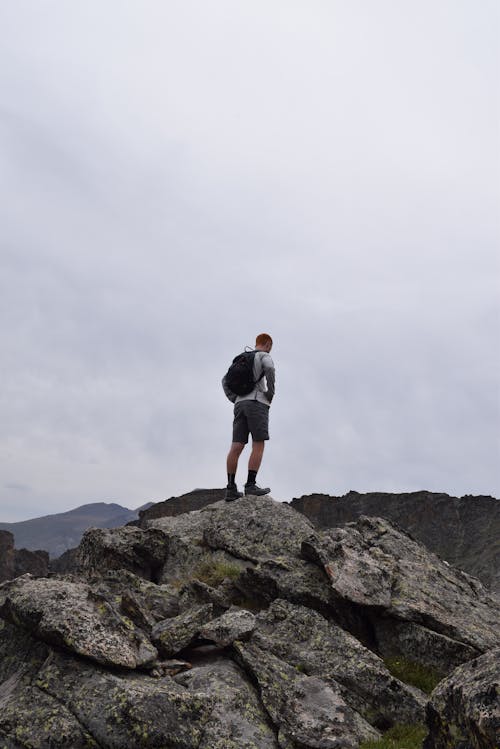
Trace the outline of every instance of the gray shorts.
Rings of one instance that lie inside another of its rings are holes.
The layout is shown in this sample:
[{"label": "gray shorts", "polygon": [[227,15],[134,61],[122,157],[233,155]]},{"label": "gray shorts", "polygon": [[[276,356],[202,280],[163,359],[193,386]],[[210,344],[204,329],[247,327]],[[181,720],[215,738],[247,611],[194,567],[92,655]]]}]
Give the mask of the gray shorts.
[{"label": "gray shorts", "polygon": [[237,442],[247,444],[250,432],[254,441],[260,441],[269,440],[268,423],[269,425],[269,407],[258,401],[249,399],[241,401],[235,404],[234,409],[233,434],[233,442]]}]

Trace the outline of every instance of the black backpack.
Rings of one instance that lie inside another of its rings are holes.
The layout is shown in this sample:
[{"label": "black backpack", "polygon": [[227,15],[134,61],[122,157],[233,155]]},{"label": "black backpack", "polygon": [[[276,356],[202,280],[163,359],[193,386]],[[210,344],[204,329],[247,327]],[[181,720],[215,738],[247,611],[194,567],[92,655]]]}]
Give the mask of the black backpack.
[{"label": "black backpack", "polygon": [[253,375],[253,368],[256,351],[245,351],[235,357],[226,374],[225,379],[227,385],[230,390],[237,395],[245,395],[251,392],[257,383],[264,375],[264,369],[256,382]]}]

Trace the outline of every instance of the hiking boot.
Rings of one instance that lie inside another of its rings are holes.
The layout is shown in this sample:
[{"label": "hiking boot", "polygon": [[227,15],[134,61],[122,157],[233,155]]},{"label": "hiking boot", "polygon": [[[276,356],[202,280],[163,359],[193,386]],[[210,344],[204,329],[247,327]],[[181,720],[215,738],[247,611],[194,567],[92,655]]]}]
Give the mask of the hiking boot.
[{"label": "hiking boot", "polygon": [[263,496],[271,492],[271,488],[261,488],[255,483],[252,484],[246,483],[244,488],[245,492],[245,495]]},{"label": "hiking boot", "polygon": [[225,501],[233,501],[242,497],[244,493],[238,491],[236,483],[233,485],[228,485],[226,488]]}]

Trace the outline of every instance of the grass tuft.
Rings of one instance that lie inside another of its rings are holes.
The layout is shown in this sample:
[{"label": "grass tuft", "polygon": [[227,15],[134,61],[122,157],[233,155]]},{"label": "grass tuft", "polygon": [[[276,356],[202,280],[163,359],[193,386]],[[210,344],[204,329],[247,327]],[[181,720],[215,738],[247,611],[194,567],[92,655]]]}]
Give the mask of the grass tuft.
[{"label": "grass tuft", "polygon": [[227,577],[234,580],[239,577],[241,570],[237,565],[225,562],[215,561],[208,561],[199,565],[193,573],[193,577],[206,584],[212,587],[216,587],[222,583]]},{"label": "grass tuft", "polygon": [[422,745],[427,733],[426,727],[422,724],[416,724],[412,725],[404,724],[398,724],[389,729],[379,740],[369,740],[361,743],[359,749],[422,749]]},{"label": "grass tuft", "polygon": [[391,657],[383,660],[391,674],[404,683],[409,684],[418,688],[425,693],[430,694],[444,676],[432,668],[402,657]]}]

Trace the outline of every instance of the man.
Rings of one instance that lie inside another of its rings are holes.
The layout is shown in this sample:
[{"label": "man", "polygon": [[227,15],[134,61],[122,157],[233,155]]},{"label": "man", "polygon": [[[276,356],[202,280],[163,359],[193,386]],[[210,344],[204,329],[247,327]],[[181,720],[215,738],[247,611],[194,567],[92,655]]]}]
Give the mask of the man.
[{"label": "man", "polygon": [[262,488],[257,485],[256,478],[263,456],[265,441],[269,439],[268,426],[270,405],[275,393],[275,369],[270,353],[273,343],[271,336],[264,332],[256,337],[253,371],[254,388],[247,395],[237,395],[230,390],[224,376],[222,383],[224,391],[229,400],[234,404],[233,439],[227,458],[227,472],[228,480],[225,499],[232,502],[243,495],[238,491],[235,479],[239,458],[248,440],[249,434],[252,434],[252,450],[249,457],[247,481],[245,485],[245,495],[254,495],[261,496],[269,493],[271,488]]}]

